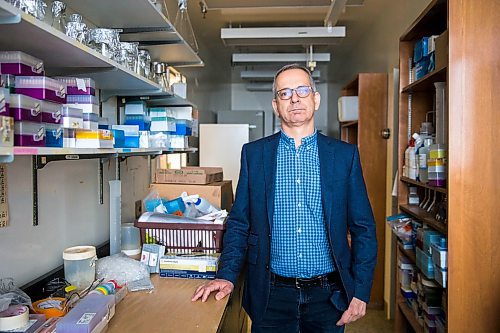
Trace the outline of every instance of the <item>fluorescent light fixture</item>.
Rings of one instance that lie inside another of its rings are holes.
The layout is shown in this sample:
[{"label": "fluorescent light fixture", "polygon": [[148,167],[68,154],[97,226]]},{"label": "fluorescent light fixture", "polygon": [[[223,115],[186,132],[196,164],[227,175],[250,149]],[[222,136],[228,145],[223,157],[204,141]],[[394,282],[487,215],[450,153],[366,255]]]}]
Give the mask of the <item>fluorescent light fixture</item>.
[{"label": "fluorescent light fixture", "polygon": [[[310,60],[310,55],[305,53],[233,53],[232,56],[232,62],[236,64],[237,63],[249,64],[254,63],[300,63],[305,62]],[[330,62],[330,53],[313,53],[313,61],[320,62]]]},{"label": "fluorescent light fixture", "polygon": [[341,38],[346,37],[346,29],[342,26],[336,26],[334,27],[267,27],[245,28],[221,28],[221,37],[226,45],[308,45],[312,44],[317,45],[326,45],[337,44]]},{"label": "fluorescent light fixture", "polygon": [[209,10],[215,9],[234,8],[244,8],[267,7],[294,7],[317,6],[328,7],[332,0],[275,0],[271,1],[267,0],[230,0],[232,1],[224,0],[202,0],[205,4]]},{"label": "fluorescent light fixture", "polygon": [[[276,72],[277,71],[265,70],[250,70],[248,71],[241,71],[240,74],[241,79],[255,81],[272,81]],[[319,79],[320,77],[320,70],[316,70],[312,72],[312,75],[314,79]]]},{"label": "fluorescent light fixture", "polygon": [[267,91],[272,92],[272,83],[262,82],[258,82],[260,83],[247,83],[246,85],[246,89],[249,91]]}]

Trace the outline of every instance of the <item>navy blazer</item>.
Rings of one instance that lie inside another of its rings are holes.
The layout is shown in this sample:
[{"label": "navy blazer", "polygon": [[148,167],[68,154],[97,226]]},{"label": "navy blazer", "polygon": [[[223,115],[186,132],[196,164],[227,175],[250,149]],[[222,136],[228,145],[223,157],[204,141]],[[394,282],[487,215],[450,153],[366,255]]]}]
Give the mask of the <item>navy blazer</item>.
[{"label": "navy blazer", "polygon": [[[346,309],[354,296],[368,303],[376,263],[377,247],[374,218],[367,194],[360,163],[358,150],[356,146],[328,137],[318,133],[317,137],[320,166],[322,201],[327,231],[333,254],[334,263],[341,276],[344,293],[333,293],[331,300],[342,311]],[[273,219],[276,172],[277,166],[277,150],[280,136],[279,132],[270,136],[244,145],[241,154],[241,166],[234,204],[229,215],[217,277],[231,281],[235,285],[245,259],[247,260],[243,300],[243,306],[254,323],[262,320],[268,302],[270,287],[270,244]],[[351,236],[351,248],[347,241],[348,230]]]}]

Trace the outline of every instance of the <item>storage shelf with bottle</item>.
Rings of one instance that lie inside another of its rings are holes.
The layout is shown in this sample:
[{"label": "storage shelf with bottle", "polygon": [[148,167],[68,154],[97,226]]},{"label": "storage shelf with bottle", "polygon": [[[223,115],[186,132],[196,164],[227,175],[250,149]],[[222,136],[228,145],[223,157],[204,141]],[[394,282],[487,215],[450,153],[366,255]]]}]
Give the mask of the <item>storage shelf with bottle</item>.
[{"label": "storage shelf with bottle", "polygon": [[447,11],[447,0],[433,0],[403,35],[400,40],[399,153],[398,163],[399,167],[398,198],[399,208],[403,215],[399,217],[406,233],[398,234],[397,258],[396,313],[395,332],[441,332],[446,329],[447,295],[446,283],[447,279],[447,204],[448,190],[446,184],[447,175],[446,166],[446,149],[448,140],[447,79],[448,72]]}]

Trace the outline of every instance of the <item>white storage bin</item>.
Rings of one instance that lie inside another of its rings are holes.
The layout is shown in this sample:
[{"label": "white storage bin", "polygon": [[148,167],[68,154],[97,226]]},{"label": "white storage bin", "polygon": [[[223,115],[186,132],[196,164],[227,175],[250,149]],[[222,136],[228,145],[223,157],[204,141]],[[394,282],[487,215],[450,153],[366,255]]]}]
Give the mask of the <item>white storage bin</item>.
[{"label": "white storage bin", "polygon": [[341,96],[338,100],[338,118],[339,122],[355,121],[358,120],[359,113],[358,109],[359,107],[358,96]]}]

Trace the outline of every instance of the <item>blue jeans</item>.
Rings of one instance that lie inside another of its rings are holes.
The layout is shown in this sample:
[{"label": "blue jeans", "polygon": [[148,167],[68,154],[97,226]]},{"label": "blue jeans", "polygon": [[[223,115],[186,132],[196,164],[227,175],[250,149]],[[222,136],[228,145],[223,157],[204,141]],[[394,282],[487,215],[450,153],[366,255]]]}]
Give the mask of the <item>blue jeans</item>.
[{"label": "blue jeans", "polygon": [[297,288],[292,285],[283,283],[276,281],[271,281],[271,287],[268,305],[262,321],[258,323],[252,323],[252,333],[277,333],[281,332],[286,333],[344,333],[344,326],[340,327],[336,325],[337,321],[341,318],[343,311],[338,308],[329,300],[333,293],[338,292],[343,293],[338,283],[330,283],[326,282],[318,286],[307,288]]}]

